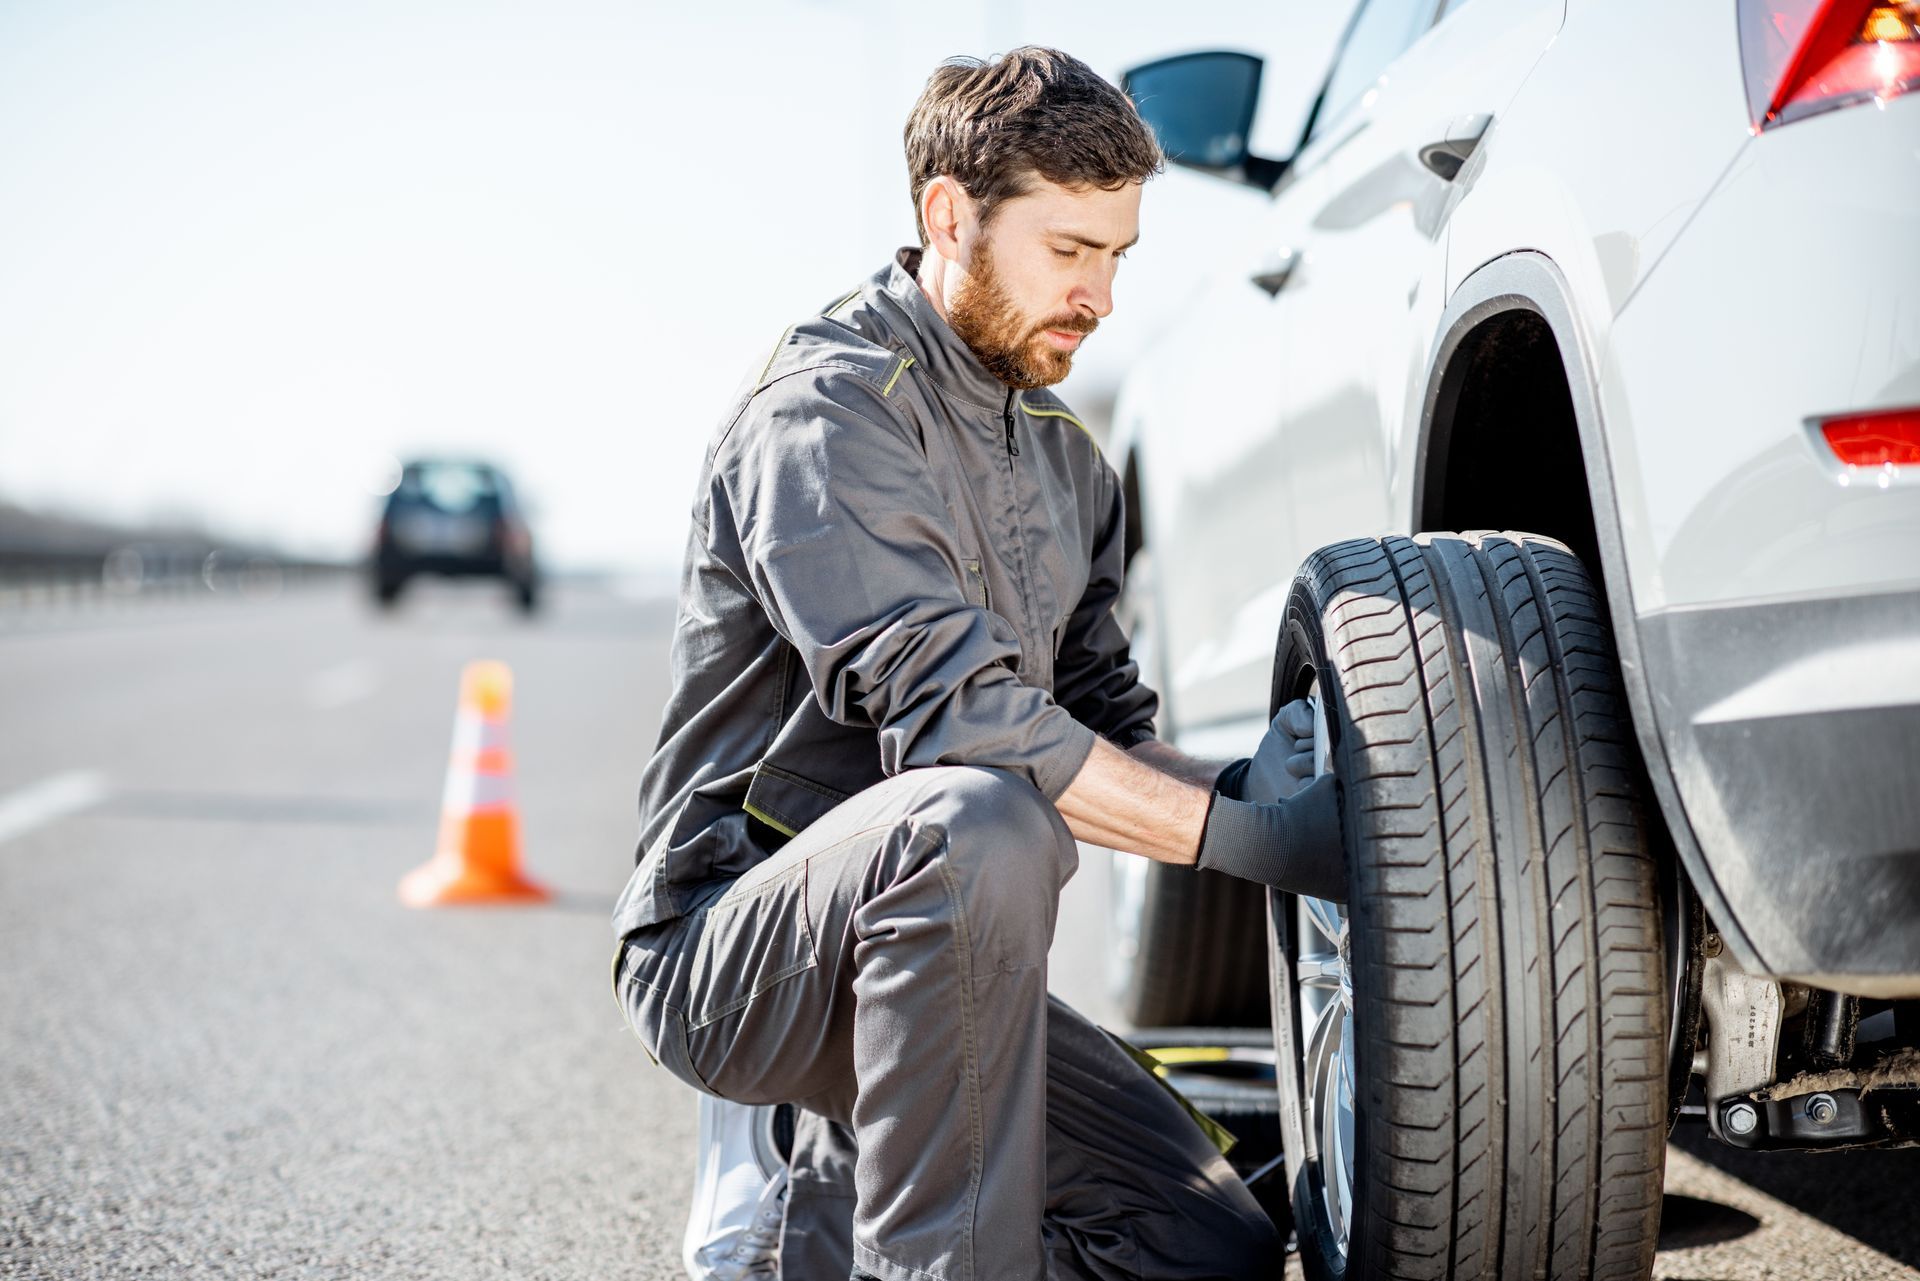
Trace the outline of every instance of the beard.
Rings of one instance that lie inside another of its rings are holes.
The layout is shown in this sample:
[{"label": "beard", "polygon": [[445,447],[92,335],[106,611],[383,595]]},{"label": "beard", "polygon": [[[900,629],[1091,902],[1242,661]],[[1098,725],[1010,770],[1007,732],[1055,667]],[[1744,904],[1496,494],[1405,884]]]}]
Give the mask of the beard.
[{"label": "beard", "polygon": [[975,246],[966,286],[948,306],[947,322],[993,376],[1008,387],[1022,390],[1050,386],[1063,380],[1070,371],[1075,351],[1061,351],[1043,336],[1046,329],[1090,335],[1099,323],[1095,317],[1073,314],[1030,321],[1012,299],[995,269],[988,241],[983,240]]}]

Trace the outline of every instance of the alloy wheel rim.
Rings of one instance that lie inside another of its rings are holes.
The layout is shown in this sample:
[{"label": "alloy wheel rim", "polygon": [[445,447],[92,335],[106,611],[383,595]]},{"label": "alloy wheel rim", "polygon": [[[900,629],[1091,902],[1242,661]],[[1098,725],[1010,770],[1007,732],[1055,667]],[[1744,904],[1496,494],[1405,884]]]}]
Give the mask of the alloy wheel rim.
[{"label": "alloy wheel rim", "polygon": [[[1340,904],[1298,896],[1293,934],[1296,1003],[1306,1035],[1303,1062],[1305,1080],[1306,1138],[1320,1165],[1321,1198],[1337,1249],[1344,1258],[1348,1250],[1353,1209],[1354,1159],[1354,1062],[1353,998],[1347,914]],[[1317,773],[1329,772],[1329,732],[1316,684],[1311,696],[1315,713]]]}]

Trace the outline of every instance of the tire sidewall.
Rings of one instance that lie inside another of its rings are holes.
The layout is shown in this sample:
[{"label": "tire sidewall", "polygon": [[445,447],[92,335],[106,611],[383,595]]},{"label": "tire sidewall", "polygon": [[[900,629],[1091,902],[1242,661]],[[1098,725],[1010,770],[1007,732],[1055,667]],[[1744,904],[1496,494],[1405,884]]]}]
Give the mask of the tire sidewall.
[{"label": "tire sidewall", "polygon": [[1331,769],[1340,776],[1348,862],[1347,957],[1354,1099],[1352,1236],[1342,1257],[1327,1223],[1313,1128],[1305,1123],[1304,1028],[1294,970],[1297,899],[1269,898],[1269,963],[1285,1142],[1302,1266],[1310,1281],[1494,1271],[1587,1278],[1648,1275],[1654,1259],[1672,1051],[1665,1042],[1676,975],[1666,964],[1653,850],[1633,783],[1640,767],[1604,621],[1584,568],[1563,545],[1531,534],[1464,534],[1353,540],[1315,552],[1293,582],[1275,651],[1274,710],[1319,676]]}]

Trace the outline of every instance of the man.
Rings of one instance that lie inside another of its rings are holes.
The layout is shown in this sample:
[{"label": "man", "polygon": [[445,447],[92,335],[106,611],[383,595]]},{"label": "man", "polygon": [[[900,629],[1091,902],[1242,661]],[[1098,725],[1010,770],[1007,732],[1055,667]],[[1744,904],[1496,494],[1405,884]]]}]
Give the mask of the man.
[{"label": "man", "polygon": [[1045,992],[1059,889],[1077,867],[1076,840],[1344,898],[1338,803],[1329,777],[1276,804],[1245,803],[1248,772],[1310,774],[1311,721],[1278,725],[1256,758],[1221,771],[1153,740],[1154,694],[1142,685],[1111,610],[1121,585],[1125,526],[1120,485],[1078,420],[1048,391],[1111,307],[1115,267],[1136,238],[1141,184],[1162,167],[1158,147],[1124,95],[1066,54],[1025,47],[988,64],[954,59],[934,71],[905,128],[920,245],[779,339],[711,442],[695,507],[672,654],[675,681],[658,748],[643,774],[641,856],[616,911],[616,985],[635,1029],[661,1063],[694,1087],[739,1103],[795,1102],[815,1129],[794,1157],[783,1270],[790,1281],[849,1273],[830,1247],[832,1197],[851,1194],[852,1275],[894,1281],[1277,1276],[1279,1249],[1272,1226],[1171,1094],[1109,1038]]}]

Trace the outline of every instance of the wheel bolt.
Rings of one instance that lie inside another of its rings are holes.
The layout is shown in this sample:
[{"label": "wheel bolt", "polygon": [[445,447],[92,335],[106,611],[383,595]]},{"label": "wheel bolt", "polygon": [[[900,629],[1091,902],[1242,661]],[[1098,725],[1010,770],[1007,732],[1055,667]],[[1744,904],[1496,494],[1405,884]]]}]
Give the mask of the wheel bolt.
[{"label": "wheel bolt", "polygon": [[1725,1109],[1722,1115],[1724,1123],[1729,1131],[1737,1135],[1749,1135],[1756,1129],[1758,1119],[1756,1110],[1749,1104],[1743,1102],[1734,1104]]},{"label": "wheel bolt", "polygon": [[1805,1111],[1808,1118],[1817,1124],[1824,1125],[1832,1122],[1837,1114],[1837,1102],[1830,1094],[1820,1093],[1810,1097],[1805,1106]]}]

